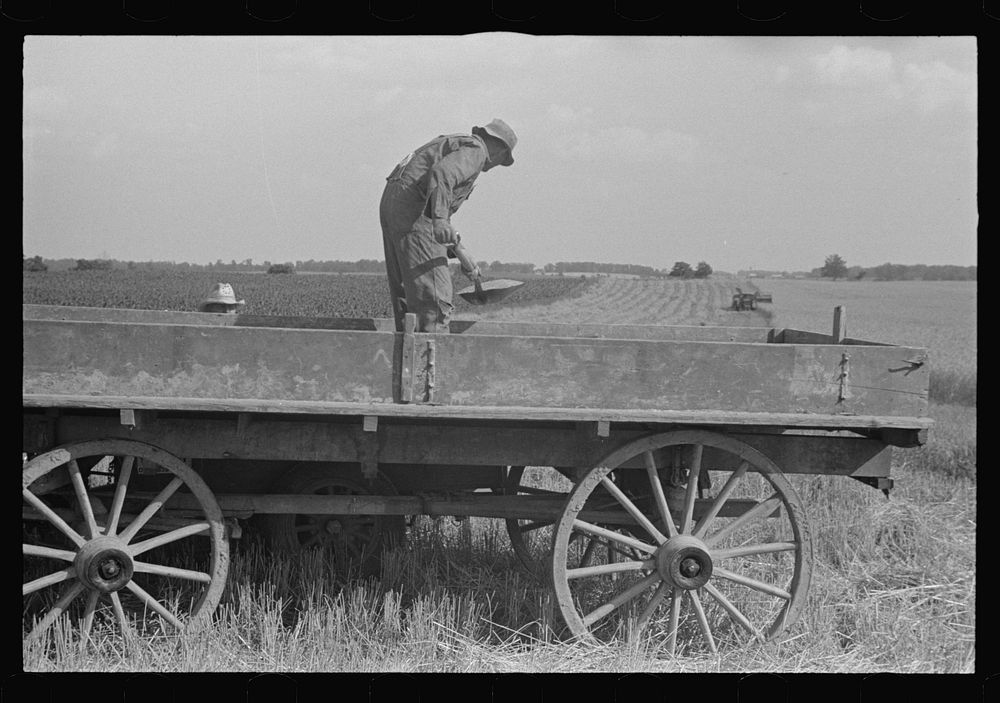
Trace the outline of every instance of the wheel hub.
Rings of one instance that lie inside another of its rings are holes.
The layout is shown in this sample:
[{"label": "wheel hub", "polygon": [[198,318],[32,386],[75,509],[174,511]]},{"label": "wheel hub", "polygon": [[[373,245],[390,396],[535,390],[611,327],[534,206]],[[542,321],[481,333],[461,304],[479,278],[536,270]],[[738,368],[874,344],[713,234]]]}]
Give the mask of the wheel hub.
[{"label": "wheel hub", "polygon": [[671,585],[687,590],[692,590],[702,587],[710,579],[713,569],[712,561],[707,547],[701,540],[689,535],[678,535],[664,543],[656,553],[656,566],[661,577]]},{"label": "wheel hub", "polygon": [[131,579],[134,572],[134,566],[132,558],[121,541],[112,537],[100,537],[88,542],[80,548],[74,561],[74,566],[78,577],[83,584],[89,588],[105,594],[121,590]]}]

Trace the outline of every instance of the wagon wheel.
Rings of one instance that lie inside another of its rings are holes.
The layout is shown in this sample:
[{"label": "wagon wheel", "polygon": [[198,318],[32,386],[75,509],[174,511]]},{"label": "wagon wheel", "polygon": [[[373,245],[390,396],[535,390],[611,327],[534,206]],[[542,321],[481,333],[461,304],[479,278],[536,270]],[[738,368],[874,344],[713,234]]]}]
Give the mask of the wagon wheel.
[{"label": "wagon wheel", "polygon": [[[24,614],[28,640],[40,639],[63,614],[76,615],[82,644],[86,642],[95,627],[129,638],[136,629],[165,625],[175,631],[207,624],[223,593],[230,558],[222,512],[209,488],[186,463],[163,450],[141,442],[119,439],[102,439],[69,444],[33,457],[23,468],[24,518],[40,521],[43,529],[24,529]],[[197,505],[176,518],[165,515],[162,509],[174,494],[192,495]],[[104,488],[95,486],[97,476],[85,477],[85,469],[97,463],[113,469]],[[140,494],[135,485],[146,482],[145,472],[157,466],[157,494]]]},{"label": "wagon wheel", "polygon": [[[559,607],[572,634],[588,639],[645,638],[674,652],[679,641],[692,648],[700,643],[715,653],[720,645],[738,645],[750,637],[760,641],[772,639],[796,621],[805,602],[811,573],[812,547],[805,511],[790,484],[774,463],[744,442],[713,432],[691,430],[646,436],[615,451],[577,483],[557,524],[553,544],[553,577]],[[575,531],[609,540],[621,552],[634,555],[612,563],[592,556],[590,564],[582,565],[583,555],[570,539]],[[587,518],[595,495],[601,491],[616,497],[618,518],[604,518],[627,527],[631,535],[608,531]],[[663,450],[685,457],[684,498],[672,502],[663,487],[670,474],[662,464]],[[628,478],[611,483],[607,478],[612,471]],[[714,494],[698,499],[707,485]]]},{"label": "wagon wheel", "polygon": [[[331,551],[338,565],[345,573],[351,568],[357,568],[365,574],[375,571],[380,563],[382,550],[391,545],[402,542],[405,537],[405,517],[396,515],[273,514],[266,516],[266,531],[275,547],[292,552],[310,549],[325,549]],[[363,478],[358,467],[315,464],[301,464],[293,467],[279,480],[274,488],[275,492],[323,495],[393,495],[397,492],[390,482],[382,476],[370,482]]]}]

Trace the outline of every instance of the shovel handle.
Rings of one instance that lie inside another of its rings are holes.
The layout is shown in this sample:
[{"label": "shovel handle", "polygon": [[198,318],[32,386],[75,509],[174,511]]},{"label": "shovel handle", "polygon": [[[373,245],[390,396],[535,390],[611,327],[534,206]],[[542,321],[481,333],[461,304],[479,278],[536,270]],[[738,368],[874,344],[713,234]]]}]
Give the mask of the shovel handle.
[{"label": "shovel handle", "polygon": [[477,291],[482,290],[479,282],[480,276],[478,267],[465,248],[460,243],[456,243],[452,248],[456,258],[459,260],[463,272],[476,283]]}]

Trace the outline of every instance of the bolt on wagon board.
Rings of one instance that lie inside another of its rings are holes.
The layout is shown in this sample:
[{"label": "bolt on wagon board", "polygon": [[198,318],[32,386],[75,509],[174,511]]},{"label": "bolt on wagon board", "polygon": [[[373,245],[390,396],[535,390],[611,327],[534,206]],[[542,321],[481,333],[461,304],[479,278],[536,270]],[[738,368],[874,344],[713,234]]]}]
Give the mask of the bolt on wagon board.
[{"label": "bolt on wagon board", "polygon": [[[809,520],[787,474],[844,475],[888,492],[892,449],[921,446],[927,439],[927,350],[847,338],[842,307],[835,310],[832,334],[774,328],[455,321],[450,334],[416,332],[410,315],[402,332],[388,319],[308,318],[23,305],[23,412],[24,638],[47,638],[61,617],[86,640],[97,618],[116,635],[209,626],[227,579],[230,540],[239,537],[242,522],[258,514],[276,549],[330,549],[339,562],[374,570],[382,550],[405,536],[406,515],[477,517],[503,519],[514,551],[527,569],[552,584],[567,634],[605,642],[645,636],[672,653],[726,648],[784,637],[805,608],[813,560]],[[563,490],[541,489],[527,481],[527,466],[560,479]],[[181,565],[172,556],[179,546],[188,547]]]}]

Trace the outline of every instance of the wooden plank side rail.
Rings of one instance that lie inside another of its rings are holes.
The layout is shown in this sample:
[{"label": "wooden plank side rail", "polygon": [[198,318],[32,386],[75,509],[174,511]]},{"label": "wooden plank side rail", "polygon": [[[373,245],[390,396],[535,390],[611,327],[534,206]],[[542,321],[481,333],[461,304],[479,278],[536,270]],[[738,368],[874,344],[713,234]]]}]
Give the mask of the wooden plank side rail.
[{"label": "wooden plank side rail", "polygon": [[[380,423],[376,433],[365,432],[363,423],[258,419],[241,431],[238,420],[205,418],[160,418],[139,428],[122,427],[112,416],[66,414],[55,420],[49,440],[50,444],[87,440],[96,436],[144,441],[186,458],[283,461],[289,457],[302,461],[363,463],[371,452],[365,438],[375,439],[379,463],[392,465],[477,466],[592,466],[617,447],[650,433],[648,429],[619,429],[606,439],[593,434],[585,440],[574,426],[549,427],[466,424],[436,424],[430,433],[427,425],[396,421]],[[756,448],[791,473],[888,475],[888,443],[879,430],[872,438],[844,433],[798,434],[789,430],[775,430],[765,433],[756,428],[726,428],[727,433]],[[899,444],[917,439],[910,434],[887,438]]]},{"label": "wooden plank side rail", "polygon": [[162,397],[77,395],[24,393],[22,397],[22,407],[54,409],[67,408],[112,409],[127,407],[187,412],[248,412],[272,414],[353,416],[374,415],[381,417],[444,420],[489,420],[523,422],[597,422],[601,420],[617,423],[640,423],[644,425],[687,424],[691,425],[804,428],[854,430],[862,431],[880,429],[920,430],[931,428],[935,422],[926,416],[864,415],[817,413],[784,413],[721,411],[679,411],[648,409],[567,408],[536,408],[520,406],[443,406],[408,404],[384,405],[304,401],[274,401],[255,399],[172,398]]},{"label": "wooden plank side rail", "polygon": [[[924,349],[874,345],[850,347],[850,375],[843,375],[845,345],[566,337],[404,333],[372,331],[75,321],[40,319],[23,321],[24,360],[22,394],[26,402],[32,397],[199,399],[209,409],[228,406],[236,411],[253,412],[255,407],[302,408],[307,412],[336,412],[344,404],[356,404],[353,412],[376,416],[381,406],[427,404],[434,407],[557,409],[556,419],[616,422],[616,414],[673,412],[924,417],[926,413],[929,369],[925,363],[915,367],[906,360],[927,357]],[[564,414],[573,409],[600,409],[599,416]],[[141,404],[123,403],[117,407],[143,409]]]},{"label": "wooden plank side rail", "polygon": [[[843,345],[808,345],[526,337],[481,338],[458,335],[434,335],[436,347],[435,403],[442,405],[532,406],[727,411],[923,416],[926,412],[929,375],[925,366],[910,375],[893,372],[903,360],[924,354],[923,350],[903,347],[862,346],[851,349],[850,394],[843,393],[842,372]],[[417,335],[417,347],[427,343],[429,335]],[[424,385],[418,368],[416,387]]]},{"label": "wooden plank side rail", "polygon": [[[276,316],[103,308],[24,304],[23,320],[54,320],[172,325],[176,324],[205,326],[254,327],[395,332],[395,322],[390,318],[363,318]],[[589,324],[455,320],[450,324],[451,334],[506,336],[545,336],[626,339],[757,342],[773,341],[775,330],[763,327],[736,327],[732,326]]]}]

